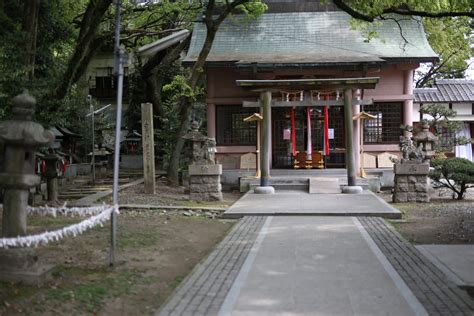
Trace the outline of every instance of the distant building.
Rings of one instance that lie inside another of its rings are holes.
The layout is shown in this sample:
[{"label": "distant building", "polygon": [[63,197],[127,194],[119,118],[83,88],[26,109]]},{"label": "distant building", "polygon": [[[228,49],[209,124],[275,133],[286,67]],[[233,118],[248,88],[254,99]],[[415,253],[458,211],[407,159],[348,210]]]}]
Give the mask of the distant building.
[{"label": "distant building", "polygon": [[[474,134],[474,80],[458,79],[444,79],[435,81],[434,87],[430,88],[418,88],[414,89],[414,94],[415,100],[413,110],[413,123],[420,122],[423,118],[428,119],[426,115],[423,117],[419,110],[424,106],[432,104],[440,104],[457,112],[457,115],[452,120],[463,122],[463,129],[459,132],[457,136],[463,136],[468,138],[472,138]],[[466,158],[473,161],[474,152],[474,148],[472,144],[461,145],[456,147],[453,153],[456,157]],[[454,135],[447,133],[443,133],[442,137],[448,139]]]}]

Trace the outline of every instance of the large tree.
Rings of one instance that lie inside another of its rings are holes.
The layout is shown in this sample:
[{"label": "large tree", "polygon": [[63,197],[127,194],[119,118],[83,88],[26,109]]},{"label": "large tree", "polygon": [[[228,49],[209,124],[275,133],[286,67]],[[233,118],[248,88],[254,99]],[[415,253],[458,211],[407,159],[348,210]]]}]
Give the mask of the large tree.
[{"label": "large tree", "polygon": [[[207,32],[202,48],[195,63],[190,71],[186,81],[187,91],[196,91],[197,86],[203,75],[205,62],[210,52],[216,34],[223,21],[232,13],[241,12],[247,14],[252,17],[260,16],[266,9],[266,5],[259,0],[238,0],[221,2],[213,0],[208,0],[203,11],[203,23],[205,24]],[[175,136],[176,141],[171,156],[168,169],[168,180],[171,185],[178,185],[179,179],[178,174],[180,158],[184,143],[183,137],[188,130],[191,112],[194,99],[193,93],[181,96],[178,101],[180,124]]]}]

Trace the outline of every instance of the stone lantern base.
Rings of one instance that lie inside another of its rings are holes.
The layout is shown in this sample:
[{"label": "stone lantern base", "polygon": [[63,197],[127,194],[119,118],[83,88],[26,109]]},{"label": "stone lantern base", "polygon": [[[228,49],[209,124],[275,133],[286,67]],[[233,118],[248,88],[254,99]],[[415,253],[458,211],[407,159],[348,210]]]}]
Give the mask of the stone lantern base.
[{"label": "stone lantern base", "polygon": [[199,165],[193,164],[189,166],[189,179],[190,199],[198,201],[222,201],[223,199],[221,188],[220,177],[222,173],[222,165],[218,164],[204,165]]},{"label": "stone lantern base", "polygon": [[13,248],[9,249],[0,249],[0,280],[8,282],[21,282],[30,285],[40,285],[47,281],[51,276],[54,265],[42,263],[39,259],[34,249],[26,248]]},{"label": "stone lantern base", "polygon": [[406,163],[394,164],[394,183],[393,202],[397,203],[412,202],[430,202],[429,190],[430,184],[428,176],[429,170],[429,163],[405,162]]}]

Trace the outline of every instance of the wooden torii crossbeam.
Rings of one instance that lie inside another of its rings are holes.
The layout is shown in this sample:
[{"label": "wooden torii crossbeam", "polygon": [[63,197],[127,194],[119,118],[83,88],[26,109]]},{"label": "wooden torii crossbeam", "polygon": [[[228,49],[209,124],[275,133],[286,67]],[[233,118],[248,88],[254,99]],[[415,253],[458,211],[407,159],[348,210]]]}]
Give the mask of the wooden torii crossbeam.
[{"label": "wooden torii crossbeam", "polygon": [[[271,101],[271,107],[312,107],[335,106],[344,106],[344,100],[340,99],[338,100],[315,100],[293,101]],[[361,100],[357,99],[352,99],[351,104],[360,105],[368,105],[373,104],[373,99],[365,99]],[[259,101],[243,101],[243,107],[261,107],[263,102]]]}]

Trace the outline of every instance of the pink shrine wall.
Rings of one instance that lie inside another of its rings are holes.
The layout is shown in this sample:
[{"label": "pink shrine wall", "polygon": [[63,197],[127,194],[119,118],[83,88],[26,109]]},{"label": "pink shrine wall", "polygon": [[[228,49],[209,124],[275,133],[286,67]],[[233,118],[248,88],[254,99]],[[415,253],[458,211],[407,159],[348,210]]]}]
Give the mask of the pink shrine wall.
[{"label": "pink shrine wall", "polygon": [[[231,68],[208,68],[206,72],[207,76],[207,105],[208,137],[216,137],[216,105],[231,105],[240,104],[244,101],[258,101],[259,94],[245,91],[236,85],[236,80],[254,79],[258,80],[271,79],[327,78],[376,77],[381,77],[375,89],[362,91],[363,99],[372,99],[376,102],[403,102],[403,124],[412,125],[411,117],[413,108],[413,70],[417,68],[419,64],[396,64],[380,69],[361,71],[316,70],[308,69],[278,69],[259,72],[253,74],[251,70],[242,70]],[[218,162],[222,164],[224,169],[240,169],[240,156],[247,153],[256,151],[256,146],[218,146],[216,156]],[[365,152],[376,153],[386,152],[399,153],[398,144],[364,144]],[[274,94],[276,99],[280,94]],[[354,131],[355,136],[359,134]]]}]

